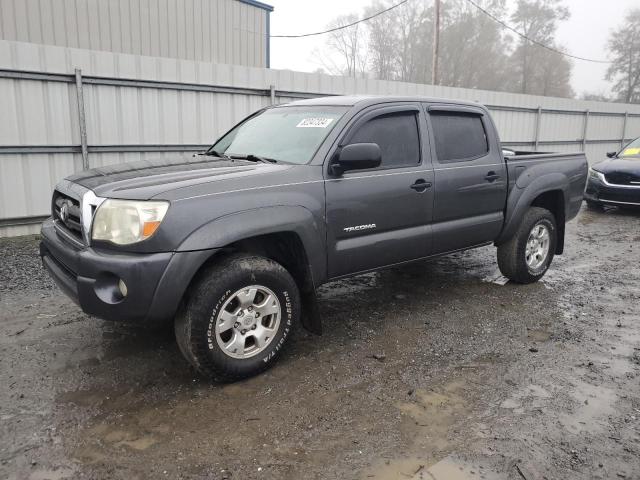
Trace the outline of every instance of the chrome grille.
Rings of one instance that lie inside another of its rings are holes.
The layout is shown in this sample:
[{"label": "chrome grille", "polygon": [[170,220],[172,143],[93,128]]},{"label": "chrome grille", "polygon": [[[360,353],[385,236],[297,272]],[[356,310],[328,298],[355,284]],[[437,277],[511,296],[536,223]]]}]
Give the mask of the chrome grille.
[{"label": "chrome grille", "polygon": [[56,189],[53,194],[52,205],[52,215],[58,226],[64,229],[79,241],[83,242],[81,208],[79,200],[63,193]]},{"label": "chrome grille", "polygon": [[612,172],[605,174],[606,181],[611,184],[620,185],[636,185],[640,186],[640,175],[632,173],[622,172]]}]

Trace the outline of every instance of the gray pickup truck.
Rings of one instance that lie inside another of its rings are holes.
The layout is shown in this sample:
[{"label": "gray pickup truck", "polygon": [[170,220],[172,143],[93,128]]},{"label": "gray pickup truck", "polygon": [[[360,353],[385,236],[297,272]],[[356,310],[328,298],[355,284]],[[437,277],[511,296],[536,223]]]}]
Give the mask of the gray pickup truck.
[{"label": "gray pickup truck", "polygon": [[588,173],[584,154],[504,154],[493,122],[486,108],[476,103],[417,97],[380,97],[342,96],[300,101],[261,110],[237,124],[202,155],[97,168],[71,176],[58,184],[52,197],[52,217],[42,225],[41,257],[46,268],[59,285],[87,313],[104,319],[149,325],[173,320],[180,350],[199,372],[219,381],[232,381],[258,373],[272,364],[298,322],[314,333],[322,333],[315,292],[318,285],[343,277],[490,244],[496,245],[499,268],[508,279],[521,284],[537,281],[544,275],[555,255],[563,252],[565,223],[578,213]]}]

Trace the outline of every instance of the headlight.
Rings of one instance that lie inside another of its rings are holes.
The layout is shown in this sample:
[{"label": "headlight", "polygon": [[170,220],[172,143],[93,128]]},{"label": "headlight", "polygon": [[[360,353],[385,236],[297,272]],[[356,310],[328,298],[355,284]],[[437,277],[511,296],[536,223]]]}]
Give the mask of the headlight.
[{"label": "headlight", "polygon": [[138,201],[107,199],[99,207],[94,217],[92,231],[92,239],[106,241],[121,245],[136,243],[151,237],[159,227],[169,207],[169,203],[165,201]]},{"label": "headlight", "polygon": [[590,167],[588,171],[589,173],[589,177],[594,180],[604,181],[604,176],[602,173],[595,170],[591,168]]}]

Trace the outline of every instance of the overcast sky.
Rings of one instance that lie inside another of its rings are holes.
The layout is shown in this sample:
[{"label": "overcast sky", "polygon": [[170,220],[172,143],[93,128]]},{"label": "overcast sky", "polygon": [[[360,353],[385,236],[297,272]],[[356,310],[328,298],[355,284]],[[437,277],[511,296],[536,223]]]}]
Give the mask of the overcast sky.
[{"label": "overcast sky", "polygon": [[[602,59],[607,59],[606,44],[609,33],[617,26],[628,9],[638,5],[638,0],[564,0],[564,4],[570,8],[571,18],[562,24],[558,33],[558,40],[570,53],[584,57]],[[271,35],[284,34],[298,34],[323,30],[332,19],[338,15],[355,12],[361,17],[363,8],[371,3],[371,0],[265,0],[276,8],[271,16]],[[313,51],[323,49],[326,35],[301,39],[271,39],[271,68],[305,71],[313,71],[322,66]],[[609,92],[610,84],[604,80],[606,65],[573,60],[572,86],[578,95],[585,91],[596,93]],[[508,0],[513,5],[516,0]]]}]

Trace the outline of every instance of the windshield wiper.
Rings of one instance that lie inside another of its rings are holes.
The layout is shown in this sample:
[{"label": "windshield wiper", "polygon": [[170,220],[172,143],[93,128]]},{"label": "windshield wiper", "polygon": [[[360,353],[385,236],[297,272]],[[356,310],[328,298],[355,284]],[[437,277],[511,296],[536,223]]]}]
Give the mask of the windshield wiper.
[{"label": "windshield wiper", "polygon": [[231,159],[231,157],[230,157],[224,153],[217,152],[216,150],[211,150],[211,149],[204,152],[198,154],[198,155],[209,156],[213,156],[226,159]]},{"label": "windshield wiper", "polygon": [[245,155],[231,155],[230,158],[235,159],[246,160],[255,162],[272,163],[277,163],[277,160],[252,154],[249,154]]}]

